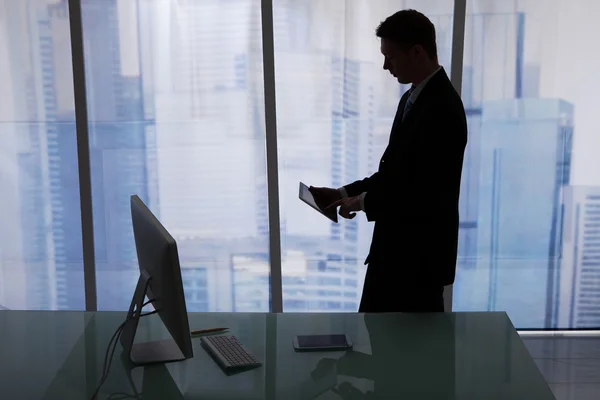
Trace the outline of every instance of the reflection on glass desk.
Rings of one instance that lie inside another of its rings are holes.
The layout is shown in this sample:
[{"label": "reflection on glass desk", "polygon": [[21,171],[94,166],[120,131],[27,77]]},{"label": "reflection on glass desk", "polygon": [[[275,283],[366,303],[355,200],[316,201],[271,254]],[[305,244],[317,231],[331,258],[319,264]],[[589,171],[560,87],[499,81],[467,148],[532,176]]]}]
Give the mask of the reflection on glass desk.
[{"label": "reflection on glass desk", "polygon": [[[194,338],[194,358],[181,362],[133,368],[117,349],[109,377],[101,391],[100,399],[371,399],[386,398],[427,399],[487,399],[535,400],[554,399],[553,395],[505,313],[387,314],[372,315],[356,314],[242,314],[224,313],[204,314],[190,313],[190,327],[196,329],[225,326],[263,363],[263,367],[227,376],[202,348],[199,339]],[[106,312],[34,312],[0,311],[0,339],[2,355],[0,381],[0,398],[13,400],[60,399],[88,399],[94,391],[100,378],[106,347],[112,334],[124,317],[124,313]],[[348,333],[355,347],[347,352],[296,353],[292,346],[295,335]],[[169,336],[159,319],[151,316],[141,321],[137,340],[141,341],[161,339]]]}]

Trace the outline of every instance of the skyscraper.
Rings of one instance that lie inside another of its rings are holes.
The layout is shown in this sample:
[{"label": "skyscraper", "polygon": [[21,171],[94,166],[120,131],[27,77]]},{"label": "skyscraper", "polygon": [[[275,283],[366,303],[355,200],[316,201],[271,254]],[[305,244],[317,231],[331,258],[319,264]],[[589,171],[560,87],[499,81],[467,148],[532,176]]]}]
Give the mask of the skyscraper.
[{"label": "skyscraper", "polygon": [[[338,187],[363,177],[368,163],[365,150],[374,124],[374,86],[377,66],[366,57],[362,46],[357,42],[346,52],[340,44],[345,27],[350,21],[339,16],[346,12],[349,19],[356,9],[341,2],[305,2],[281,1],[274,5],[277,117],[282,226],[282,248],[283,302],[285,311],[306,311],[310,310],[353,311],[357,309],[360,296],[360,282],[364,269],[359,252],[359,219],[348,221],[341,219],[339,224],[333,224],[298,200],[298,182],[302,181],[310,185]],[[373,36],[367,36],[368,41],[375,41]]]},{"label": "skyscraper", "polygon": [[462,97],[468,123],[468,141],[464,156],[460,190],[459,213],[460,218],[459,229],[458,256],[457,269],[472,268],[476,265],[475,260],[477,253],[477,228],[479,183],[480,141],[482,106],[480,102],[475,101],[473,93],[473,67],[465,66],[463,70],[463,78]]},{"label": "skyscraper", "polygon": [[[479,177],[481,153],[482,117],[482,108],[484,102],[508,98],[523,98],[523,86],[533,87],[539,77],[531,74],[524,76],[523,67],[523,51],[525,15],[514,11],[506,12],[504,5],[498,11],[498,5],[490,3],[477,4],[478,13],[467,12],[465,28],[467,33],[464,49],[464,62],[461,94],[468,121],[468,141],[464,158],[459,211],[460,217],[458,260],[459,275],[461,270],[474,268],[477,264],[478,215],[479,203]],[[497,35],[486,35],[485,32],[491,28],[501,33]],[[458,291],[462,290],[459,276]],[[492,75],[498,79],[489,79]]]},{"label": "skyscraper", "polygon": [[[358,222],[341,220],[339,224],[333,224],[298,200],[298,182],[337,187],[359,178],[361,167],[358,153],[360,142],[367,139],[372,119],[372,85],[368,76],[370,64],[348,59],[342,59],[310,49],[277,48],[278,120],[278,142],[280,161],[280,180],[282,227],[284,306],[286,311],[328,310],[354,310],[358,307],[356,284],[362,262],[357,261]],[[306,70],[306,65],[311,65],[312,70]],[[353,285],[347,289],[346,282]]]},{"label": "skyscraper", "polygon": [[507,310],[515,324],[543,328],[546,324],[547,287],[553,285],[553,275],[557,270],[558,247],[560,240],[558,233],[561,225],[561,215],[559,211],[560,189],[569,182],[573,128],[572,122],[573,106],[565,101],[549,99],[516,99],[484,103],[480,145],[481,153],[479,195],[477,253],[477,271],[462,274],[463,285],[460,289],[469,295],[474,304],[487,304],[488,310]]},{"label": "skyscraper", "polygon": [[[260,37],[260,8],[255,1],[204,1],[200,2],[139,2],[140,45],[143,97],[151,99],[155,123],[156,168],[149,168],[150,185],[156,186],[157,200],[153,208],[180,246],[180,260],[186,283],[186,295],[192,311],[235,311],[233,287],[234,277],[234,260],[246,255],[260,260],[268,255],[268,222],[266,196],[266,180],[263,88]],[[257,281],[257,287],[269,286]]]},{"label": "skyscraper", "polygon": [[[23,293],[12,298],[11,302],[20,297],[26,297],[15,303],[14,308],[51,309],[80,309],[84,307],[80,217],[74,116],[73,87],[70,60],[69,22],[67,16],[66,2],[49,3],[34,1],[4,2],[3,9],[7,23],[6,37],[1,38],[8,52],[10,87],[8,94],[12,110],[10,120],[30,122],[14,125],[6,137],[14,164],[6,167],[8,171],[17,171],[14,181],[18,200],[17,213],[21,223],[10,224],[7,229],[20,228],[16,233],[21,243],[17,247],[21,263],[11,264],[9,271],[5,271],[6,283]],[[11,135],[16,140],[11,146]]]},{"label": "skyscraper", "polygon": [[600,324],[600,313],[597,308],[600,301],[600,287],[598,283],[600,276],[600,187],[578,186],[569,186],[564,189],[562,197],[562,208],[564,212],[564,220],[562,232],[562,245],[559,279],[554,295],[557,306],[554,322],[555,326],[579,329],[590,328],[597,328]]},{"label": "skyscraper", "polygon": [[[525,53],[525,43],[531,44],[539,32],[535,19],[523,12],[518,12],[515,5],[481,2],[475,7],[480,13],[467,13],[462,95],[469,122],[469,140],[465,157],[461,190],[461,230],[457,278],[453,297],[456,310],[506,310],[517,325],[540,328],[553,326],[552,317],[556,303],[553,297],[557,281],[561,220],[558,194],[562,186],[569,183],[573,126],[573,106],[561,100],[540,99],[540,60]],[[530,315],[538,316],[535,321],[527,320]],[[540,201],[538,207],[532,201]]]},{"label": "skyscraper", "polygon": [[28,110],[19,103],[25,92],[22,89],[25,80],[20,76],[16,75],[18,63],[15,59],[17,49],[14,37],[21,39],[21,30],[12,32],[16,27],[20,26],[19,21],[14,19],[15,5],[2,1],[0,5],[0,85],[3,89],[3,96],[0,96],[0,133],[0,184],[4,188],[0,218],[3,222],[0,228],[0,303],[16,308],[24,308],[27,304],[26,295],[26,281],[23,242],[23,224],[21,211],[20,169],[20,153],[23,149],[23,141],[19,138],[27,138],[27,127],[23,124],[17,124],[16,121],[26,118],[23,111]]},{"label": "skyscraper", "polygon": [[[148,168],[152,158],[146,142],[153,139],[154,121],[146,112],[142,88],[144,76],[138,73],[126,75],[122,58],[123,34],[119,24],[124,16],[120,14],[116,0],[101,1],[82,1],[82,15],[88,108],[94,232],[99,309],[122,309],[128,306],[137,280],[138,270],[131,220],[129,199],[132,194],[136,194],[149,203]],[[140,51],[138,43],[127,51]]]}]

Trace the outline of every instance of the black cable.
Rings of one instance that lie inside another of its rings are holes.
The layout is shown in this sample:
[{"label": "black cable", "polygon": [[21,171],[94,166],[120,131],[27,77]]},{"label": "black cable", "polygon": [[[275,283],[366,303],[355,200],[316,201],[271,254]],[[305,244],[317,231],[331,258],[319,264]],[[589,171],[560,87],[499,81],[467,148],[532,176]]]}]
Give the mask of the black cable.
[{"label": "black cable", "polygon": [[[126,318],[126,321],[119,326],[111,338],[107,347],[107,351],[105,352],[105,356],[103,366],[103,370],[101,378],[99,383],[96,389],[91,398],[92,400],[96,400],[100,389],[103,385],[107,379],[110,367],[109,358],[112,362],[112,355],[114,352],[114,350],[111,351],[111,346],[116,349],[116,343],[118,343],[124,324],[130,320]],[[113,340],[115,345],[113,347]]]},{"label": "black cable", "polygon": [[142,308],[149,304],[153,303],[156,300],[154,299],[150,300],[146,301],[148,302],[143,303]]},{"label": "black cable", "polygon": [[157,313],[158,309],[150,312],[144,313],[140,312],[145,306],[155,301],[154,298],[142,304],[140,309],[135,310],[128,314],[124,322],[120,324],[109,341],[105,355],[103,366],[103,372],[100,381],[91,398],[91,400],[96,400],[101,388],[107,380],[114,355],[117,346],[121,335],[124,328],[127,323],[134,318],[135,314],[139,312],[139,318]]},{"label": "black cable", "polygon": [[[136,311],[132,312],[134,313],[128,315],[126,319],[117,329],[109,342],[103,366],[103,378],[105,380],[100,382],[104,383],[108,375],[116,347],[121,334],[125,326],[129,321],[133,319],[133,315],[134,315]],[[154,314],[157,312],[156,310],[151,312],[145,313],[141,313],[141,309],[147,305],[153,302],[155,300],[149,300],[143,304],[140,310],[139,309],[140,314],[139,316],[140,318],[145,316]],[[113,348],[110,352],[110,358],[107,366],[107,360],[111,344],[113,344]]]}]

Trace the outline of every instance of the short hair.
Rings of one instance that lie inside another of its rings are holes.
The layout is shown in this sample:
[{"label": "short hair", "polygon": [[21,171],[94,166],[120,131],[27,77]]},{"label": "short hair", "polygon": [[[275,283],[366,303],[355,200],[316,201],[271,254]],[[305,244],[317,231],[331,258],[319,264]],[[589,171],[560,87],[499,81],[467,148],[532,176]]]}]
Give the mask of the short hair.
[{"label": "short hair", "polygon": [[400,45],[403,50],[408,50],[416,45],[421,45],[431,59],[437,59],[437,51],[435,25],[423,14],[413,9],[399,11],[390,16],[377,27],[376,34],[379,38],[386,39],[395,42]]}]

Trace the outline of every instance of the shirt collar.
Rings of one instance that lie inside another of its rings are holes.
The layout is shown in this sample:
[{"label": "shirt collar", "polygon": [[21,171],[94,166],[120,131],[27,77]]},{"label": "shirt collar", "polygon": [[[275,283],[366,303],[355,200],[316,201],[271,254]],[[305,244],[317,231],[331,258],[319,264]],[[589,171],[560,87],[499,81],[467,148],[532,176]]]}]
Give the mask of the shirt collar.
[{"label": "shirt collar", "polygon": [[431,78],[443,68],[440,66],[431,74],[423,80],[420,84],[415,87],[413,85],[413,87],[409,100],[414,104],[417,98]]}]

